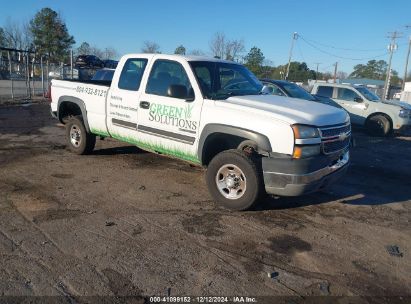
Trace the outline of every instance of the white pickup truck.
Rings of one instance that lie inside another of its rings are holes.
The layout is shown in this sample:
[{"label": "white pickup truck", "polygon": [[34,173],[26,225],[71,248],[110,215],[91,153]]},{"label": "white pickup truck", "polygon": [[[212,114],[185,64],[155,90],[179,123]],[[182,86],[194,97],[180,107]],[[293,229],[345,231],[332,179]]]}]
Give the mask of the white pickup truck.
[{"label": "white pickup truck", "polygon": [[411,127],[411,105],[403,102],[382,100],[376,95],[370,91],[364,86],[345,84],[315,83],[312,89],[311,93],[317,95],[331,98],[346,110],[350,114],[352,125],[364,126],[371,135],[384,136],[389,135],[392,131],[399,132],[403,131]]},{"label": "white pickup truck", "polygon": [[252,73],[242,65],[232,62],[208,58],[157,54],[129,54],[121,59],[111,82],[84,82],[65,80],[53,80],[51,88],[51,113],[66,126],[67,145],[72,151],[79,154],[92,153],[97,136],[114,138],[137,146],[142,149],[174,157],[207,168],[206,181],[210,192],[214,199],[226,208],[237,210],[248,209],[256,203],[261,194],[266,193],[282,196],[296,196],[320,190],[344,174],[349,164],[349,148],[351,129],[349,116],[344,110],[314,102],[264,94],[263,86]]}]

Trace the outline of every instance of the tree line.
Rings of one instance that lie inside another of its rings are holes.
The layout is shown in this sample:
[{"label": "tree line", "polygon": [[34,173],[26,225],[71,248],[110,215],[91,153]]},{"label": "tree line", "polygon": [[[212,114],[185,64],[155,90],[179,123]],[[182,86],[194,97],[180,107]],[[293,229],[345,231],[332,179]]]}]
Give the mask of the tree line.
[{"label": "tree line", "polygon": [[101,49],[84,41],[77,49],[72,49],[75,42],[74,36],[70,35],[66,25],[60,14],[50,8],[43,8],[34,15],[29,22],[18,23],[8,19],[3,27],[0,27],[0,46],[7,48],[32,52],[39,56],[46,56],[52,62],[68,62],[70,57],[70,51],[73,50],[75,55],[81,55],[86,54],[95,55],[103,59],[114,59],[118,57],[118,52],[112,47],[108,47]]},{"label": "tree line", "polygon": [[[76,39],[70,35],[66,25],[60,14],[49,8],[43,8],[35,14],[29,22],[20,24],[7,19],[5,26],[0,28],[0,46],[9,48],[25,50],[34,52],[38,55],[46,56],[53,62],[67,62]],[[266,59],[261,49],[254,45],[246,54],[244,39],[231,39],[221,32],[216,32],[210,41],[208,54],[214,57],[241,63],[248,67],[256,76],[261,78],[284,79],[287,64],[275,66],[271,61]],[[385,80],[387,64],[384,60],[371,60],[364,64],[355,65],[352,73],[347,77],[354,78],[367,78]],[[305,82],[309,79],[328,79],[334,76],[329,72],[318,72],[309,68],[306,62],[292,61],[290,65],[288,80]],[[83,41],[78,48],[74,49],[75,55],[95,55],[102,59],[117,59],[119,55],[116,49],[109,47],[102,49]],[[161,53],[161,48],[158,43],[151,41],[144,41],[141,53]],[[182,45],[178,45],[173,53],[184,55],[208,55],[199,49],[188,50]],[[395,85],[401,82],[397,72],[392,70],[391,83]],[[337,78],[347,78],[346,73],[338,71]]]}]

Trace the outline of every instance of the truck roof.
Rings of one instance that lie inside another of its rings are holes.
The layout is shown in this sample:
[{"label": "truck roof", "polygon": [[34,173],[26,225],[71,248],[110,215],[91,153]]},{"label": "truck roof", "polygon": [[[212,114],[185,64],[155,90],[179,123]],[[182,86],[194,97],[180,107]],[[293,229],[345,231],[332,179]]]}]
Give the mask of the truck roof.
[{"label": "truck roof", "polygon": [[232,61],[224,60],[216,58],[205,56],[188,55],[168,54],[164,54],[144,53],[132,53],[134,54],[130,54],[124,55],[124,57],[131,58],[144,56],[145,57],[149,56],[150,57],[160,58],[165,59],[170,59],[177,58],[184,59],[187,61],[200,61],[217,62],[235,64],[239,64],[239,63]]},{"label": "truck roof", "polygon": [[319,85],[323,86],[327,86],[338,87],[338,86],[343,87],[354,87],[352,88],[367,87],[363,85],[359,85],[347,83],[329,83],[317,82],[313,84],[319,86]]}]

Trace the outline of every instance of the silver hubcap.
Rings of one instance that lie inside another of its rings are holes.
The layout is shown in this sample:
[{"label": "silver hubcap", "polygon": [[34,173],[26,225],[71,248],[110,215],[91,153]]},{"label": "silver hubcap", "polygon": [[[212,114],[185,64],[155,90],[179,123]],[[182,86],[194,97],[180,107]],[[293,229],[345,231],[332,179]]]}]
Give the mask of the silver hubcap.
[{"label": "silver hubcap", "polygon": [[80,146],[81,140],[81,131],[79,127],[75,125],[72,125],[70,131],[70,140],[72,145],[77,148],[78,147]]},{"label": "silver hubcap", "polygon": [[241,198],[244,194],[246,190],[246,178],[243,172],[240,168],[236,166],[231,164],[227,164],[222,166],[218,171],[216,177],[216,184],[218,189],[223,196],[228,199],[237,199]]}]

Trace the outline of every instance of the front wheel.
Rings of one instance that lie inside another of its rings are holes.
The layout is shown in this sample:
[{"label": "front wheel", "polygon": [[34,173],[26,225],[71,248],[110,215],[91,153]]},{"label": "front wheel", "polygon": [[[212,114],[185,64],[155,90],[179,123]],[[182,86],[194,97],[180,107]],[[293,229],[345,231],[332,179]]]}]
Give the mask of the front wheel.
[{"label": "front wheel", "polygon": [[262,186],[262,175],[257,162],[252,156],[247,155],[243,152],[238,150],[228,150],[217,154],[211,161],[207,169],[206,178],[208,188],[213,198],[224,207],[233,210],[245,210],[251,208],[257,201],[263,191]]},{"label": "front wheel", "polygon": [[390,134],[391,130],[391,126],[389,121],[385,116],[381,115],[376,115],[371,117],[367,120],[366,127],[367,130],[370,135],[379,136],[387,136]]},{"label": "front wheel", "polygon": [[77,116],[70,119],[66,125],[66,137],[68,146],[71,151],[79,155],[88,154],[92,152],[95,146],[96,141],[96,137],[94,134],[88,133],[81,118],[82,117]]}]

